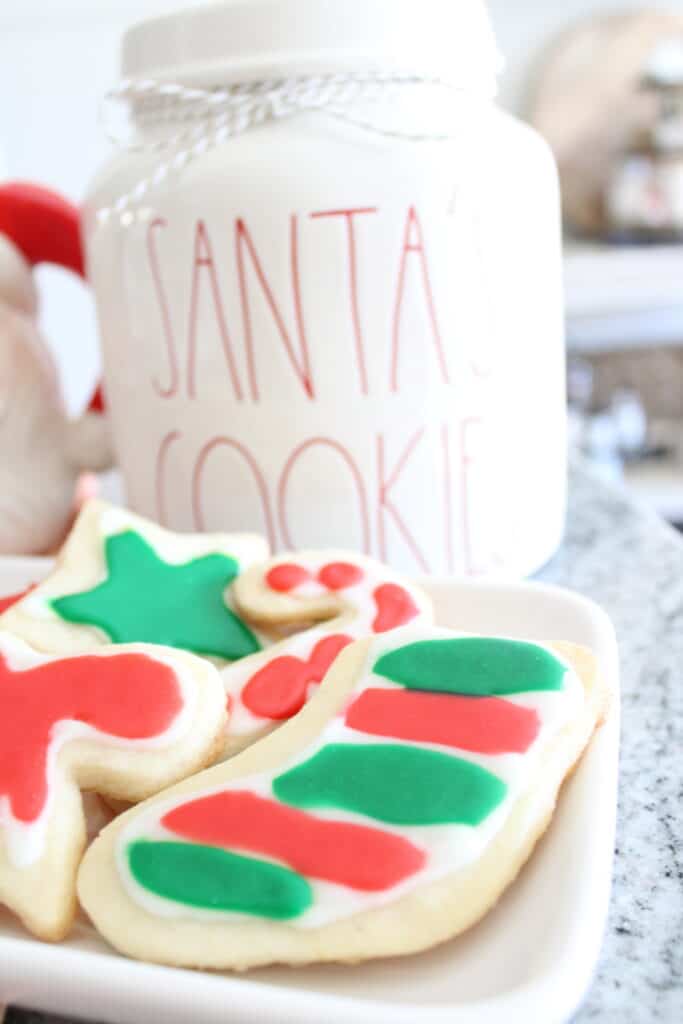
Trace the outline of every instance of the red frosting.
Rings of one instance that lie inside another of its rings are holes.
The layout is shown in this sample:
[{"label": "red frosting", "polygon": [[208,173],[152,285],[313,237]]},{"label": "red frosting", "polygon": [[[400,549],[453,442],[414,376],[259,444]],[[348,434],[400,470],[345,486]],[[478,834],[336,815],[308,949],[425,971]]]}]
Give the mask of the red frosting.
[{"label": "red frosting", "polygon": [[[350,637],[339,634],[332,634],[318,642],[307,660],[290,655],[282,655],[267,663],[249,679],[242,691],[242,700],[246,708],[257,716],[274,720],[287,719],[299,711],[306,701],[308,684],[320,682],[341,649],[351,641]],[[385,583],[375,588],[372,593],[376,608],[372,629],[376,634],[406,624],[420,613],[410,593],[395,583]],[[355,563],[339,561],[327,563],[319,570],[315,579],[330,592],[342,591],[361,582],[366,573]],[[294,563],[282,563],[269,570],[265,578],[269,588],[285,593],[314,578],[309,569]]]},{"label": "red frosting", "polygon": [[395,583],[386,583],[379,586],[374,590],[373,595],[376,605],[377,613],[372,625],[373,632],[381,633],[406,624],[419,614],[419,610],[412,597],[405,589]]},{"label": "red frosting", "polygon": [[261,717],[279,720],[288,718],[300,710],[305,703],[309,684],[320,683],[340,651],[351,642],[351,638],[342,634],[333,634],[318,641],[307,660],[290,655],[279,656],[267,663],[249,679],[242,692],[242,702],[252,713]]},{"label": "red frosting", "polygon": [[424,743],[433,743],[484,754],[524,753],[534,741],[540,729],[540,721],[536,711],[499,698],[488,698],[381,688],[371,688],[364,691],[349,707],[346,714],[346,724],[353,729],[374,735]]},{"label": "red frosting", "polygon": [[360,582],[364,577],[363,570],[358,566],[351,563],[339,562],[333,562],[321,567],[317,577],[318,582],[331,591],[343,590]]},{"label": "red frosting", "polygon": [[53,729],[60,721],[73,720],[87,724],[109,735],[124,739],[148,739],[166,731],[183,706],[182,695],[174,672],[170,667],[141,654],[126,654],[107,656],[83,656],[52,661],[31,669],[13,671],[0,653],[0,797],[7,797],[14,818],[28,823],[39,817],[47,798],[47,757]]},{"label": "red frosting", "polygon": [[279,592],[287,592],[296,588],[311,578],[310,572],[304,567],[291,563],[282,563],[270,569],[265,578],[268,586],[272,589]]},{"label": "red frosting", "polygon": [[[359,566],[348,562],[331,562],[322,567],[315,578],[317,582],[329,590],[336,591],[345,589],[360,582],[364,577],[364,572]],[[294,563],[282,563],[270,569],[266,576],[266,582],[271,589],[281,592],[288,592],[295,589],[304,583],[314,579],[313,575],[308,568]]]},{"label": "red frosting", "polygon": [[0,598],[0,614],[1,614],[18,602],[35,588],[35,584],[28,587],[23,591]]},{"label": "red frosting", "polygon": [[407,840],[394,834],[362,825],[318,818],[247,791],[223,791],[182,805],[166,814],[161,823],[170,831],[191,841],[265,855],[282,861],[301,874],[364,891],[378,891],[387,889],[420,870],[426,862],[426,853]]}]

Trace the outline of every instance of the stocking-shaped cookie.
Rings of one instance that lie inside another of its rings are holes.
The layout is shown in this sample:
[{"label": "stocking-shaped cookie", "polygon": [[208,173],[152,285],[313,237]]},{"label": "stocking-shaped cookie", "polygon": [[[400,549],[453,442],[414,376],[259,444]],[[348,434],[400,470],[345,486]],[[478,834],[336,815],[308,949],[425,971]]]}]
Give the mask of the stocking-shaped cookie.
[{"label": "stocking-shaped cookie", "polygon": [[274,962],[351,961],[418,951],[461,932],[484,914],[514,878],[550,820],[560,786],[588,742],[605,705],[605,692],[589,653],[566,645],[552,648],[500,638],[467,637],[430,627],[408,627],[352,644],[340,654],[319,690],[297,716],[250,749],[128,812],[105,829],[85,856],[79,877],[80,900],[98,929],[119,950],[143,959],[181,965],[240,969]]},{"label": "stocking-shaped cookie", "polygon": [[226,753],[235,753],[298,712],[320,683],[340,651],[354,639],[386,632],[409,623],[432,622],[431,604],[425,593],[384,565],[366,557],[343,551],[309,551],[279,556],[262,565],[254,566],[241,575],[233,587],[234,602],[244,618],[272,635],[300,630],[264,651],[221,670],[230,705]]},{"label": "stocking-shaped cookie", "polygon": [[75,908],[75,877],[86,839],[80,788],[130,802],[141,800],[211,763],[221,742],[225,719],[224,691],[217,670],[207,661],[179,651],[148,645],[107,646],[83,655],[57,657],[38,652],[10,634],[0,633],[0,902],[14,911],[34,934],[47,939],[60,939],[70,927]]},{"label": "stocking-shaped cookie", "polygon": [[20,636],[38,649],[59,653],[94,648],[106,643],[157,643],[228,661],[260,651],[261,642],[231,606],[230,586],[245,568],[268,557],[266,541],[255,535],[188,535],[173,533],[125,510],[93,500],[84,507],[48,578],[5,612],[0,621],[1,627]]}]

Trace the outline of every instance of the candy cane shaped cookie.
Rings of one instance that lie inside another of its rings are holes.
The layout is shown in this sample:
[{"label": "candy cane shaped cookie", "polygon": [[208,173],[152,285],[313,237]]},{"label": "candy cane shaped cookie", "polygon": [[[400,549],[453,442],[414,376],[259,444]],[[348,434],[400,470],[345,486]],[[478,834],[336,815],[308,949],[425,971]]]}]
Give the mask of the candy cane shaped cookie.
[{"label": "candy cane shaped cookie", "polygon": [[0,903],[13,910],[33,933],[45,939],[59,940],[69,929],[75,910],[75,875],[86,840],[85,820],[80,788],[129,802],[139,801],[213,762],[222,742],[225,719],[224,691],[217,670],[207,660],[159,646],[133,645],[101,647],[96,651],[64,658],[38,652],[10,634],[0,633]]},{"label": "candy cane shaped cookie", "polygon": [[98,929],[116,948],[132,956],[168,964],[239,969],[271,963],[301,964],[319,961],[351,961],[417,952],[462,932],[486,913],[516,876],[552,816],[560,786],[580,756],[605,710],[607,694],[590,653],[568,645],[546,646],[504,638],[464,636],[433,627],[409,627],[353,643],[339,655],[324,682],[298,715],[251,748],[129,811],[105,829],[87,853],[79,875],[79,898]]},{"label": "candy cane shaped cookie", "polygon": [[282,555],[245,571],[233,586],[233,599],[241,617],[270,635],[300,630],[261,653],[227,666],[222,672],[230,709],[225,753],[235,753],[301,710],[309,695],[314,692],[340,651],[354,639],[384,632],[412,623],[432,621],[432,608],[426,594],[381,563],[346,551],[308,551]]}]

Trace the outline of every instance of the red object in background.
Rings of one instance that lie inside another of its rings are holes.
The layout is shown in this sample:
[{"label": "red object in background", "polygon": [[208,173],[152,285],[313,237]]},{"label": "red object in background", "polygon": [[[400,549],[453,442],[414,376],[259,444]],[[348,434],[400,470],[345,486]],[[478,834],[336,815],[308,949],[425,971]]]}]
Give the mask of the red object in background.
[{"label": "red object in background", "polygon": [[0,186],[0,232],[8,237],[17,247],[31,266],[41,263],[50,263],[69,269],[85,279],[84,259],[80,230],[80,212],[74,205],[56,193],[43,187],[21,182],[13,182]]},{"label": "red object in background", "polygon": [[92,412],[102,413],[105,409],[105,405],[102,386],[98,385],[88,406],[88,410]]},{"label": "red object in background", "polygon": [[[84,254],[81,236],[81,219],[79,209],[59,194],[41,186],[23,182],[11,182],[0,186],[0,234],[7,236],[21,253],[31,267],[41,263],[53,264],[70,270],[86,281]],[[99,385],[88,406],[88,410],[100,413],[105,411],[101,387]]]}]

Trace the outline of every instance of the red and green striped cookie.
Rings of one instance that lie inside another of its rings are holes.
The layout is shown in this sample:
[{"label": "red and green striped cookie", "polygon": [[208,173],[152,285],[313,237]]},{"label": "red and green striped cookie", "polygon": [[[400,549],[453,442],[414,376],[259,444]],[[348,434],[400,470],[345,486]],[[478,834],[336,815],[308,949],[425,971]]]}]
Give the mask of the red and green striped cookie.
[{"label": "red and green striped cookie", "polygon": [[79,879],[80,900],[102,934],[123,953],[163,963],[240,969],[261,964],[362,959],[417,951],[459,933],[481,917],[513,879],[549,821],[561,783],[589,741],[606,698],[589,653],[569,646],[548,647],[508,639],[465,636],[428,626],[411,626],[351,644],[340,654],[315,696],[288,724],[228,762],[204,772],[121,817],[104,831],[85,857]]}]

